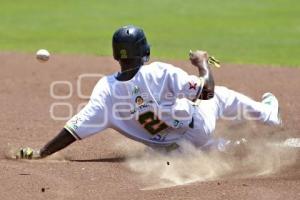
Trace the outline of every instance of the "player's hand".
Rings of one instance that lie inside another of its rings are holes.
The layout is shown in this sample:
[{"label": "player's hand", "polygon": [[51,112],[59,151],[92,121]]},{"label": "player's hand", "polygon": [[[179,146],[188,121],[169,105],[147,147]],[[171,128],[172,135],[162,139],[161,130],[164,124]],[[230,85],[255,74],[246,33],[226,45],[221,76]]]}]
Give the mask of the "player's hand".
[{"label": "player's hand", "polygon": [[193,65],[198,67],[203,65],[204,62],[207,62],[209,57],[207,52],[206,51],[198,50],[194,51],[194,53],[191,49],[189,53],[189,58],[191,62]]},{"label": "player's hand", "polygon": [[25,147],[27,148],[20,148],[16,154],[16,159],[39,159],[41,158],[40,153],[40,151],[38,150],[33,149],[29,147]]}]

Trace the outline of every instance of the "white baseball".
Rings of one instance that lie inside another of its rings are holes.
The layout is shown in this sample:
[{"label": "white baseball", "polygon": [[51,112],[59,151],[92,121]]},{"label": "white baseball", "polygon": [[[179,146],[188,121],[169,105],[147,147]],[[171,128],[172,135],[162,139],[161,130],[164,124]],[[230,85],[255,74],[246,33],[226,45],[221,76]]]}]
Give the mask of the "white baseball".
[{"label": "white baseball", "polygon": [[36,54],[36,59],[41,62],[45,62],[49,60],[50,56],[50,53],[45,49],[41,49],[37,51]]}]

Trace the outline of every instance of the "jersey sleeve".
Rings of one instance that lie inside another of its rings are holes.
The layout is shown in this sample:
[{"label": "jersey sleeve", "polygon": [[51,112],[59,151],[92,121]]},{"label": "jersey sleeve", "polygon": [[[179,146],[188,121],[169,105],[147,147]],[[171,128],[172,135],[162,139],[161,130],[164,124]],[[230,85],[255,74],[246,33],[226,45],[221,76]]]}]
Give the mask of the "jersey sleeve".
[{"label": "jersey sleeve", "polygon": [[204,83],[204,79],[200,77],[193,75],[189,75],[188,73],[181,69],[176,67],[171,67],[170,72],[168,79],[168,86],[173,94],[174,95],[179,98],[186,98],[192,101],[198,99],[202,91]]},{"label": "jersey sleeve", "polygon": [[109,127],[109,121],[110,113],[108,109],[110,108],[109,96],[107,91],[105,90],[106,86],[105,80],[101,79],[97,84],[94,89],[90,99],[87,105],[77,114],[70,119],[66,124],[64,128],[68,130],[76,139],[80,140],[99,132],[100,132]]}]

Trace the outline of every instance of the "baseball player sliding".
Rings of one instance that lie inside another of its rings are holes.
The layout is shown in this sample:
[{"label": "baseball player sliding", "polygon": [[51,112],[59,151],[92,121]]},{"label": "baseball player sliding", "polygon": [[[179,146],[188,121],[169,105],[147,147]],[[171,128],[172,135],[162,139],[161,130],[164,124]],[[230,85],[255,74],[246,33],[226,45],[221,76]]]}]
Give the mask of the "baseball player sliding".
[{"label": "baseball player sliding", "polygon": [[111,128],[132,139],[143,143],[151,147],[169,150],[180,147],[180,141],[188,141],[197,147],[205,149],[218,148],[224,144],[223,139],[213,139],[213,133],[218,119],[223,117],[245,119],[254,119],[270,125],[281,125],[278,101],[274,95],[270,93],[264,94],[260,103],[246,96],[222,86],[215,86],[212,72],[210,68],[211,64],[218,65],[218,61],[209,56],[205,51],[190,52],[190,61],[199,71],[198,76],[188,74],[181,69],[170,64],[159,62],[154,62],[148,65],[144,64],[149,60],[150,50],[146,37],[142,29],[131,25],[122,27],[115,32],[112,39],[113,55],[121,67],[121,72],[103,77],[96,85],[88,103],[80,112],[68,121],[60,133],[39,150],[28,148],[21,148],[18,157],[28,159],[46,157],[66,147],[77,140],[86,138],[102,131],[107,128]]}]

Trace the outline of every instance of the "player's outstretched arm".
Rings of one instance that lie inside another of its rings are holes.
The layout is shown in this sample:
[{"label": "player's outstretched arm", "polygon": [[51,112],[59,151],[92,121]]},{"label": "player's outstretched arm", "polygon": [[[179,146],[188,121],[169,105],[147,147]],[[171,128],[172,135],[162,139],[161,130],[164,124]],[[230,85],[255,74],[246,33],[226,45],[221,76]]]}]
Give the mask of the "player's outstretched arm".
[{"label": "player's outstretched arm", "polygon": [[64,129],[61,130],[59,134],[46,144],[40,151],[40,155],[42,158],[50,155],[66,147],[72,143],[76,141],[76,139],[69,131],[64,128]]},{"label": "player's outstretched arm", "polygon": [[191,63],[198,68],[199,72],[199,76],[203,78],[204,80],[204,85],[202,91],[202,92],[199,97],[199,99],[207,100],[213,98],[214,94],[214,89],[215,85],[214,80],[211,69],[208,63],[208,57],[209,59],[207,52],[198,50],[194,52],[190,51],[190,55],[189,53]]},{"label": "player's outstretched arm", "polygon": [[34,150],[30,148],[21,148],[19,152],[16,154],[17,158],[24,159],[38,159],[46,157],[66,147],[75,141],[76,141],[75,137],[68,131],[66,129],[62,129],[56,137],[55,137],[47,143],[44,147],[39,150]]}]

